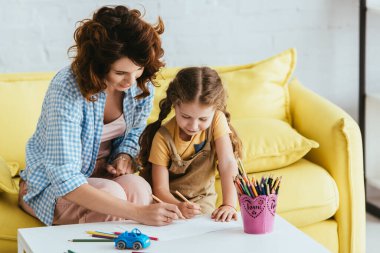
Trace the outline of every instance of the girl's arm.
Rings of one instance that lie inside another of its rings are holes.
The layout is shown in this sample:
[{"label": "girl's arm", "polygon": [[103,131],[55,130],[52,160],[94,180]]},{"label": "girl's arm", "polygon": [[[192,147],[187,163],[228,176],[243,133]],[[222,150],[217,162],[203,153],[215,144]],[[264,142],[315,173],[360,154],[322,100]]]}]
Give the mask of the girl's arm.
[{"label": "girl's arm", "polygon": [[[227,221],[232,218],[236,218],[236,210],[234,210],[237,200],[237,196],[236,189],[233,183],[233,178],[238,174],[237,163],[234,156],[233,151],[232,144],[228,133],[215,140],[215,144],[218,161],[218,167],[221,180],[222,191],[223,199],[223,204],[221,207],[214,211],[212,217],[218,220]],[[228,209],[232,209],[235,214],[231,214],[231,212],[228,212]],[[224,208],[226,210],[220,210]]]},{"label": "girl's arm", "polygon": [[178,205],[181,201],[178,200],[171,194],[169,186],[169,174],[168,169],[167,167],[155,164],[152,164],[152,189],[154,194],[163,201],[169,203],[170,203]]},{"label": "girl's arm", "polygon": [[[165,203],[161,203],[148,205],[137,205],[110,195],[88,184],[83,184],[63,197],[64,198],[81,206],[88,209],[101,213],[133,220],[149,225],[167,225],[173,220],[182,217],[181,213],[175,205]],[[167,217],[171,218],[168,221]]]},{"label": "girl's arm", "polygon": [[153,193],[164,202],[171,203],[177,205],[180,210],[182,214],[185,218],[190,218],[196,215],[201,213],[199,204],[192,203],[182,202],[177,199],[171,194],[169,186],[169,173],[167,167],[155,164],[152,164],[152,183]]}]

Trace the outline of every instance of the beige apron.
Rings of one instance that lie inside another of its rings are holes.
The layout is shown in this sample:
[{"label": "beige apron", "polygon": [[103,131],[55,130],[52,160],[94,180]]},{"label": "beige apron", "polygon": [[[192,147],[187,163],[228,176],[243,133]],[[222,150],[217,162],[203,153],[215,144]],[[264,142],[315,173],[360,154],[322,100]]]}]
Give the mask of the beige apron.
[{"label": "beige apron", "polygon": [[177,197],[175,191],[177,190],[187,198],[187,199],[200,205],[203,213],[212,213],[214,210],[217,196],[215,190],[215,168],[216,162],[215,149],[212,136],[212,132],[210,128],[207,129],[206,134],[206,138],[204,146],[187,160],[183,160],[178,153],[174,141],[169,132],[165,127],[161,127],[159,131],[162,135],[167,143],[170,152],[171,162],[169,166],[169,186],[172,194]]},{"label": "beige apron", "polygon": [[186,160],[183,160],[178,153],[174,141],[169,132],[165,127],[160,127],[160,132],[169,146],[171,161],[169,168],[169,182],[170,192],[177,197],[174,191],[178,191],[184,195],[187,199],[200,205],[203,213],[212,213],[215,209],[216,196],[215,187],[215,147],[211,141],[212,139],[212,131],[208,127],[206,134],[207,138],[203,148]]}]

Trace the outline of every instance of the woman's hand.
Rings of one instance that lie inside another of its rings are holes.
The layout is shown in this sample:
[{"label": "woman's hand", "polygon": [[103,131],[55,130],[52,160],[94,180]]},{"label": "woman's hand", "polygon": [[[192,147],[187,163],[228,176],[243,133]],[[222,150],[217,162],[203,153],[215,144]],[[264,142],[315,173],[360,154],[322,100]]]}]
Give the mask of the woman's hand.
[{"label": "woman's hand", "polygon": [[237,220],[237,213],[235,208],[229,205],[221,205],[220,207],[215,210],[214,211],[211,215],[211,218],[215,220],[216,221],[220,221],[222,222],[227,221],[227,222],[231,221],[231,219]]},{"label": "woman's hand", "polygon": [[182,202],[176,205],[178,206],[178,207],[184,217],[188,219],[193,217],[196,215],[202,214],[201,213],[201,209],[199,204],[186,202]]},{"label": "woman's hand", "polygon": [[163,203],[159,203],[142,206],[139,206],[137,212],[138,217],[134,219],[142,224],[158,226],[167,225],[178,219],[185,219],[176,205],[162,202]]},{"label": "woman's hand", "polygon": [[132,158],[127,154],[119,154],[113,162],[112,164],[107,165],[106,169],[108,173],[109,173],[115,177],[116,177],[127,174],[133,174],[134,172],[133,168],[132,167]]}]

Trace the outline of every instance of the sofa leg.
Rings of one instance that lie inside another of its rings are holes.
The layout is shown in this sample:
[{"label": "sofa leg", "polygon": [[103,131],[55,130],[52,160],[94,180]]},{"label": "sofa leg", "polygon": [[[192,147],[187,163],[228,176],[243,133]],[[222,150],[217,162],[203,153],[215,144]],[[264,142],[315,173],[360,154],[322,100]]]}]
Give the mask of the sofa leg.
[{"label": "sofa leg", "polygon": [[374,204],[367,201],[366,204],[366,211],[370,214],[376,216],[378,218],[380,218],[380,207],[376,205],[374,205]]}]

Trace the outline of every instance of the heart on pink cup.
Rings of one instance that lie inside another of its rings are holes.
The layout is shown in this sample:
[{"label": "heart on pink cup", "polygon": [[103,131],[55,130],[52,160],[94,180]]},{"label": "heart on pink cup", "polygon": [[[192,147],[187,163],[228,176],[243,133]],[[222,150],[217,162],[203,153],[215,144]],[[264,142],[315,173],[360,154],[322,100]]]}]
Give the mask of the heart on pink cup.
[{"label": "heart on pink cup", "polygon": [[259,196],[255,198],[252,198],[246,195],[243,195],[240,199],[241,208],[244,208],[245,210],[251,217],[256,218],[264,211],[266,204],[266,200],[265,196]]},{"label": "heart on pink cup", "polygon": [[272,194],[273,195],[269,195],[267,199],[267,208],[272,215],[273,216],[275,216],[276,209],[277,203],[277,196]]}]

